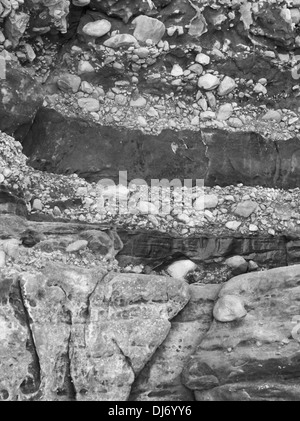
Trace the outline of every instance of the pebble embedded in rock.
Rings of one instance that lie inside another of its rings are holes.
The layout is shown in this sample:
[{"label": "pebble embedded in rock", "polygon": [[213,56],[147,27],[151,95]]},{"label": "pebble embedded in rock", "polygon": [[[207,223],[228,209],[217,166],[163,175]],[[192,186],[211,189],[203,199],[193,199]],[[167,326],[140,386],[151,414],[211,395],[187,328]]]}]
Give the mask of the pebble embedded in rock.
[{"label": "pebble embedded in rock", "polygon": [[232,295],[225,295],[218,300],[214,307],[213,311],[213,315],[216,320],[223,323],[230,322],[241,319],[247,315],[247,312],[244,307],[242,300],[238,296]]},{"label": "pebble embedded in rock", "polygon": [[169,266],[168,265],[167,271],[168,273],[171,277],[179,279],[184,280],[189,273],[193,271],[197,268],[196,264],[190,260],[180,260],[173,263]]}]

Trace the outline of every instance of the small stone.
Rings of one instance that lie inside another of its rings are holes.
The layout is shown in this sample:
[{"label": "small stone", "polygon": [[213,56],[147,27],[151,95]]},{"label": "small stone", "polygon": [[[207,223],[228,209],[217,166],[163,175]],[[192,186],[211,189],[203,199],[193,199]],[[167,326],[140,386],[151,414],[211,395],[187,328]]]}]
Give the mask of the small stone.
[{"label": "small stone", "polygon": [[154,46],[155,45],[158,44],[164,35],[166,29],[164,24],[156,18],[152,18],[144,15],[140,15],[133,20],[132,23],[135,27],[134,33],[134,37],[140,42],[145,42],[150,39]]},{"label": "small stone", "polygon": [[217,207],[218,203],[219,200],[217,196],[213,194],[209,195],[204,195],[204,205],[205,209],[212,209]]},{"label": "small stone", "polygon": [[225,226],[229,229],[235,231],[240,227],[241,223],[242,222],[236,221],[228,221]]},{"label": "small stone", "polygon": [[238,216],[245,218],[247,218],[254,212],[255,212],[258,206],[258,205],[256,202],[248,200],[248,201],[241,202],[233,209],[233,213]]},{"label": "small stone", "polygon": [[87,23],[82,29],[82,30],[85,35],[97,38],[101,37],[107,34],[111,29],[111,24],[108,20],[102,19],[103,20],[99,20],[92,22]]},{"label": "small stone", "polygon": [[244,307],[242,300],[238,296],[232,295],[225,295],[218,300],[214,307],[213,311],[213,315],[216,320],[220,322],[230,322],[241,319],[247,315],[247,312]]},{"label": "small stone", "polygon": [[236,276],[247,272],[248,266],[248,264],[246,260],[241,256],[233,256],[225,261],[225,264],[232,269],[232,272],[234,276]]},{"label": "small stone", "polygon": [[63,75],[58,79],[57,84],[60,90],[64,91],[65,92],[71,92],[75,93],[79,90],[81,83],[81,79],[79,76],[67,73]]},{"label": "small stone", "polygon": [[237,86],[235,80],[230,77],[226,76],[225,77],[221,82],[218,88],[218,95],[220,96],[224,96],[228,94],[233,91],[236,87]]},{"label": "small stone", "polygon": [[104,42],[103,45],[110,48],[117,49],[121,47],[127,47],[134,46],[138,47],[139,46],[136,38],[133,36],[129,34],[117,34]]},{"label": "small stone", "polygon": [[217,116],[217,120],[222,121],[228,120],[231,116],[233,112],[233,108],[231,104],[230,103],[226,103],[226,104],[221,105],[218,112]]},{"label": "small stone", "polygon": [[32,206],[32,210],[38,211],[42,211],[43,209],[43,205],[40,199],[35,199],[33,202]]},{"label": "small stone", "polygon": [[193,262],[187,259],[188,260],[183,260],[177,261],[171,264],[167,269],[167,273],[173,278],[184,280],[188,274],[189,273],[197,268],[197,265]]},{"label": "small stone", "polygon": [[137,120],[139,125],[142,127],[147,127],[148,125],[147,120],[142,116],[138,116]]},{"label": "small stone", "polygon": [[174,64],[174,65],[171,71],[171,75],[175,77],[178,77],[183,75],[183,70],[178,64]]},{"label": "small stone", "polygon": [[216,88],[220,83],[220,81],[218,77],[209,73],[208,73],[203,76],[200,76],[199,80],[198,81],[198,87],[207,90],[212,90]]},{"label": "small stone", "polygon": [[78,103],[79,107],[89,112],[98,112],[100,109],[100,104],[98,100],[94,98],[80,98],[78,101]]},{"label": "small stone", "polygon": [[140,97],[138,98],[133,100],[133,98],[130,102],[130,106],[133,107],[145,107],[147,103],[147,101],[144,97]]},{"label": "small stone", "polygon": [[282,119],[282,113],[280,111],[274,110],[269,110],[262,118],[263,120],[268,121],[276,121],[278,124]]},{"label": "small stone", "polygon": [[157,207],[153,204],[150,202],[144,201],[140,201],[137,207],[140,213],[145,214],[151,214],[156,215],[159,213]]},{"label": "small stone", "polygon": [[79,240],[77,241],[76,241],[71,244],[66,248],[66,252],[69,253],[78,252],[76,251],[82,250],[86,248],[88,244],[88,241],[84,240]]},{"label": "small stone", "polygon": [[195,61],[198,63],[205,66],[206,64],[207,66],[210,62],[210,57],[207,55],[203,53],[198,53],[195,59]]},{"label": "small stone", "polygon": [[80,74],[89,73],[93,73],[95,70],[93,66],[87,61],[80,61],[78,65],[78,73]]}]

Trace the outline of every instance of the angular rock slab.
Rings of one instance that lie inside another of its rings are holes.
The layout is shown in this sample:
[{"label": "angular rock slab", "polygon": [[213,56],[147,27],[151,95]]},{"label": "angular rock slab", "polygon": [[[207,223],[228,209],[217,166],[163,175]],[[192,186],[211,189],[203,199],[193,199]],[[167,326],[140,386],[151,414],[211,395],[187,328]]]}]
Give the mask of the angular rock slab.
[{"label": "angular rock slab", "polygon": [[[171,326],[170,321],[187,303],[190,297],[188,286],[183,282],[175,279],[157,276],[118,274],[106,277],[104,281],[98,284],[90,299],[90,312],[85,332],[85,347],[73,347],[72,374],[75,386],[78,391],[77,400],[124,400],[128,399],[134,379],[150,359],[168,334]],[[99,381],[96,388],[95,381],[98,377]]]},{"label": "angular rock slab", "polygon": [[196,399],[201,401],[210,400],[214,401],[223,400],[300,400],[300,388],[298,380],[300,369],[299,361],[300,355],[300,348],[297,334],[300,309],[299,303],[300,297],[300,265],[278,268],[263,272],[251,273],[232,278],[220,291],[219,297],[230,295],[236,295],[244,304],[247,314],[243,319],[226,323],[214,322],[195,353],[186,366],[183,375],[183,380],[186,386],[195,391]]}]

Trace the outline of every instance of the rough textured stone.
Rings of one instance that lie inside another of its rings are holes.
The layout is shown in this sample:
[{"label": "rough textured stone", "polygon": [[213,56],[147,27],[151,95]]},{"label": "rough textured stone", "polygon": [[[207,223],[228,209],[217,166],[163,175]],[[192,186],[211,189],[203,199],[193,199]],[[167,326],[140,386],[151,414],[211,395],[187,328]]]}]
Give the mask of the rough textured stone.
[{"label": "rough textured stone", "polygon": [[134,19],[132,23],[135,27],[134,33],[134,37],[140,42],[146,42],[146,40],[151,39],[153,44],[157,44],[161,40],[164,35],[165,31],[165,26],[162,22],[157,19],[146,16],[139,16]]},{"label": "rough textured stone", "polygon": [[[104,271],[52,264],[46,267],[42,273],[33,274],[24,272],[18,279],[1,279],[1,304],[6,315],[2,322],[1,355],[8,355],[10,358],[1,359],[1,386],[7,400],[16,400],[16,394],[21,401],[27,398],[34,400],[127,400],[135,377],[150,359],[157,348],[166,337],[171,327],[170,320],[186,305],[190,298],[188,287],[181,281],[164,277],[141,275],[110,275],[106,277]],[[31,348],[25,345],[27,340],[31,344]],[[12,360],[17,360],[19,364],[13,364]]]}]

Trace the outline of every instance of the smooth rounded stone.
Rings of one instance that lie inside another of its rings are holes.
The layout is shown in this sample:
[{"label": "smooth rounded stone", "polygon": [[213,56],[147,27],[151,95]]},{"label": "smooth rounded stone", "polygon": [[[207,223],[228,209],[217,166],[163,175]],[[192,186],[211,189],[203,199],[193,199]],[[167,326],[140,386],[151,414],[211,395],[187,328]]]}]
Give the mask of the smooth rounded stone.
[{"label": "smooth rounded stone", "polygon": [[249,231],[252,232],[257,232],[258,230],[258,229],[257,225],[254,224],[250,224],[249,227]]},{"label": "smooth rounded stone", "polygon": [[166,30],[165,26],[162,22],[155,18],[147,17],[149,16],[140,15],[133,20],[132,23],[135,27],[134,36],[137,40],[141,42],[145,42],[150,39],[154,45],[158,44],[161,40],[164,35]]},{"label": "smooth rounded stone", "polygon": [[130,106],[133,107],[145,107],[147,103],[147,101],[144,97],[140,97],[136,99],[132,99],[130,102]]},{"label": "smooth rounded stone", "polygon": [[238,203],[236,206],[233,210],[233,213],[238,216],[245,218],[247,218],[254,212],[255,212],[258,206],[258,205],[256,202],[249,200]]},{"label": "smooth rounded stone", "polygon": [[190,222],[190,218],[187,214],[183,213],[178,215],[177,216],[178,221],[184,224],[188,224]]},{"label": "smooth rounded stone", "polygon": [[89,112],[98,112],[100,109],[100,104],[98,100],[94,98],[80,98],[78,101],[78,105],[83,109]]},{"label": "smooth rounded stone", "polygon": [[227,121],[227,122],[230,127],[236,128],[240,128],[244,126],[244,124],[241,119],[240,119],[236,117],[232,117],[234,118],[229,118]]},{"label": "smooth rounded stone", "polygon": [[282,113],[280,111],[274,110],[269,110],[262,118],[262,120],[269,121],[274,121],[278,123],[281,122],[282,118]]},{"label": "smooth rounded stone", "polygon": [[34,199],[32,206],[32,210],[41,211],[43,210],[43,205],[40,199]]},{"label": "smooth rounded stone", "polygon": [[68,246],[67,245],[66,251],[67,253],[71,253],[79,251],[85,249],[88,245],[88,241],[84,240],[79,240],[72,243]]},{"label": "smooth rounded stone", "polygon": [[196,63],[192,65],[187,69],[199,76],[203,73],[203,69],[202,65],[198,64],[200,63]]},{"label": "smooth rounded stone", "polygon": [[81,60],[78,65],[78,73],[80,74],[89,73],[93,73],[95,70],[93,66],[87,61]]},{"label": "smooth rounded stone", "polygon": [[198,53],[195,59],[195,61],[198,63],[205,66],[206,64],[207,66],[210,62],[210,57],[207,55],[203,53]]},{"label": "smooth rounded stone", "polygon": [[212,209],[217,207],[219,200],[217,196],[213,194],[209,194],[211,195],[204,195],[204,205],[205,209]]},{"label": "smooth rounded stone", "polygon": [[79,76],[67,73],[61,76],[60,77],[57,81],[57,85],[61,91],[65,92],[70,92],[77,93],[80,87],[81,83],[81,79]]},{"label": "smooth rounded stone", "polygon": [[0,183],[3,183],[5,179],[4,175],[0,173]]},{"label": "smooth rounded stone", "polygon": [[93,86],[88,82],[87,81],[83,81],[81,84],[80,88],[81,90],[82,91],[88,94],[92,94],[94,90]]},{"label": "smooth rounded stone", "polygon": [[212,90],[216,88],[217,88],[220,83],[220,79],[216,76],[208,73],[199,77],[198,83],[198,87],[207,90]]},{"label": "smooth rounded stone", "polygon": [[228,76],[225,76],[225,77],[221,82],[218,88],[218,95],[220,96],[224,96],[228,94],[233,91],[236,87],[237,86],[235,80]]},{"label": "smooth rounded stone", "polygon": [[238,296],[232,295],[225,295],[218,300],[214,307],[213,311],[213,315],[216,320],[223,323],[230,322],[241,319],[247,315],[247,311],[245,310],[244,305],[242,301]]},{"label": "smooth rounded stone", "polygon": [[184,73],[182,68],[178,64],[174,64],[174,65],[171,71],[171,75],[175,77],[178,77],[183,75],[183,73]]},{"label": "smooth rounded stone", "polygon": [[231,116],[233,112],[233,108],[231,104],[230,103],[226,103],[226,104],[221,105],[217,114],[217,120],[219,121],[223,121],[228,120]]},{"label": "smooth rounded stone", "polygon": [[2,250],[0,250],[0,268],[1,268],[5,267],[6,263],[6,255],[4,251]]},{"label": "smooth rounded stone", "polygon": [[126,186],[122,185],[115,186],[115,185],[101,187],[101,184],[98,184],[97,188],[99,188],[101,196],[104,198],[118,198],[119,200],[126,199],[127,199],[128,196],[130,192],[128,188]]},{"label": "smooth rounded stone", "polygon": [[143,214],[149,214],[156,215],[159,213],[157,207],[153,204],[150,202],[144,201],[140,201],[138,204],[137,208],[140,213]]},{"label": "smooth rounded stone", "polygon": [[227,228],[233,231],[235,231],[241,226],[241,222],[237,221],[229,221],[225,224],[226,228]]},{"label": "smooth rounded stone", "polygon": [[248,268],[248,264],[246,260],[241,256],[234,256],[230,258],[228,258],[225,262],[225,263],[228,267],[232,269],[232,272],[234,276],[239,275],[247,272]]},{"label": "smooth rounded stone", "polygon": [[107,40],[103,43],[103,45],[110,48],[117,49],[121,47],[127,47],[134,46],[138,47],[139,46],[136,38],[133,36],[129,34],[117,34]]},{"label": "smooth rounded stone", "polygon": [[142,127],[147,127],[148,125],[147,120],[142,116],[138,116],[137,120],[139,125]]},{"label": "smooth rounded stone", "polygon": [[148,57],[150,53],[148,48],[144,47],[140,47],[140,48],[134,50],[134,52],[140,59],[144,59]]},{"label": "smooth rounded stone", "polygon": [[182,260],[174,262],[167,268],[167,273],[172,277],[178,279],[184,280],[188,274],[189,273],[197,268],[196,264],[190,260]]},{"label": "smooth rounded stone", "polygon": [[267,90],[265,86],[264,87],[261,83],[257,83],[254,87],[253,89],[255,93],[261,93],[265,95],[267,94]]},{"label": "smooth rounded stone", "polygon": [[101,37],[107,34],[111,29],[111,24],[108,20],[102,19],[103,20],[99,20],[92,22],[87,23],[82,29],[82,30],[85,35],[97,38]]}]

